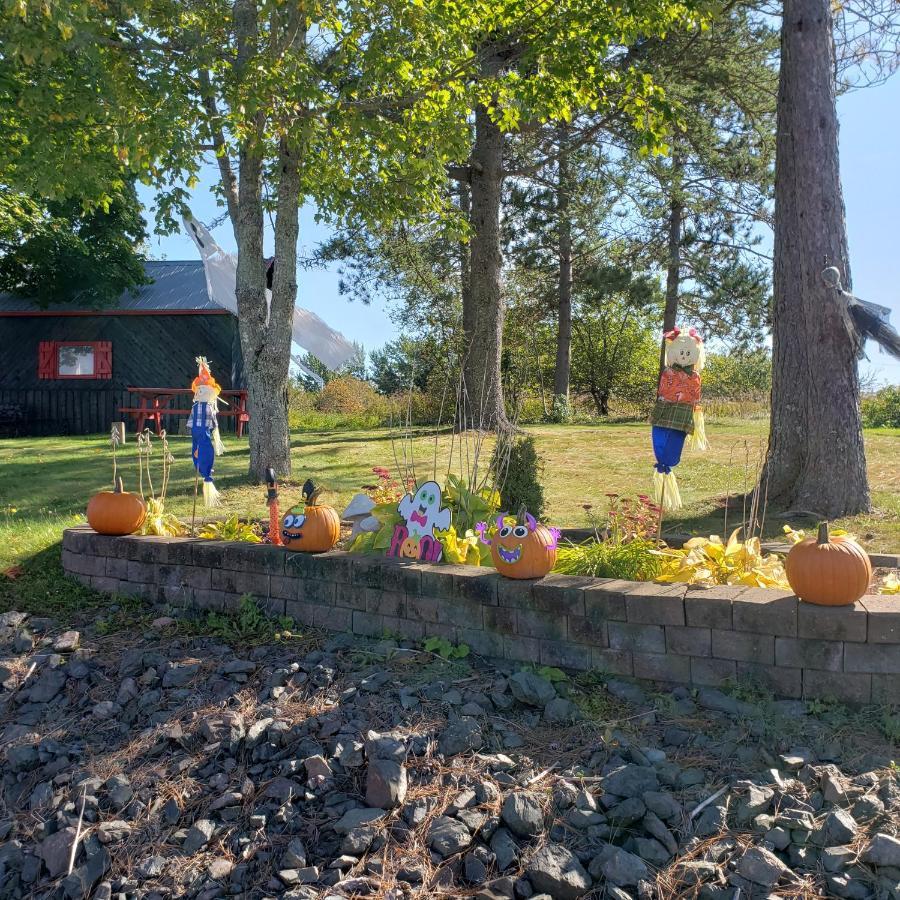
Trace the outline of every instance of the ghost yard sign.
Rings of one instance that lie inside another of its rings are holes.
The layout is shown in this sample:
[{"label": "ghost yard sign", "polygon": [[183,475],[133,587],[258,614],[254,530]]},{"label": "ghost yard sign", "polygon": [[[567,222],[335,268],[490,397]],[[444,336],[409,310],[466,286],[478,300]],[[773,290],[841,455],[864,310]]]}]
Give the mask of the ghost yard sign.
[{"label": "ghost yard sign", "polygon": [[433,562],[441,561],[443,548],[436,531],[447,531],[451,523],[451,511],[447,508],[441,508],[441,487],[435,481],[428,481],[419,486],[414,494],[407,493],[398,503],[398,511],[405,522],[396,525],[387,553],[388,557],[412,559]]}]

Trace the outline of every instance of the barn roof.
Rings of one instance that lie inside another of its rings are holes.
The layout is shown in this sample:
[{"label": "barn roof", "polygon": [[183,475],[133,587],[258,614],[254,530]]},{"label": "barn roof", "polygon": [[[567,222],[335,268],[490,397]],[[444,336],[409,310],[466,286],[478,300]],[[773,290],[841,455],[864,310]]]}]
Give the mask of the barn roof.
[{"label": "barn roof", "polygon": [[[150,284],[140,286],[135,292],[125,291],[115,307],[104,307],[101,311],[107,314],[118,311],[127,312],[176,312],[197,311],[222,312],[222,308],[208,296],[203,261],[173,261],[147,260],[145,264],[145,271],[152,280]],[[74,304],[46,307],[40,307],[28,299],[10,294],[0,293],[0,314],[37,312],[45,314],[83,312],[97,312],[89,307],[79,307]]]}]

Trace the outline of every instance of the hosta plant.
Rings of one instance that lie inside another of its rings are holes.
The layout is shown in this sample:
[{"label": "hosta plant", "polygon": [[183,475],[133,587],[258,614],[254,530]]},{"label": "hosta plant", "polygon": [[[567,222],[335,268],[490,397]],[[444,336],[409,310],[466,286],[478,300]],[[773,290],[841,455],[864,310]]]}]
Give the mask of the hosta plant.
[{"label": "hosta plant", "polygon": [[880,589],[880,593],[884,595],[900,595],[900,580],[896,572],[890,572],[885,578]]},{"label": "hosta plant", "polygon": [[718,536],[692,538],[680,549],[669,548],[654,550],[654,554],[659,557],[661,565],[655,580],[668,583],[682,583],[706,585],[744,585],[754,587],[789,588],[782,558],[775,554],[764,554],[758,536],[742,541],[738,538],[741,528],[736,528],[726,543]]},{"label": "hosta plant", "polygon": [[164,500],[160,498],[149,498],[146,502],[147,510],[146,517],[138,534],[144,535],[165,536],[180,536],[186,534],[188,529],[174,514],[165,511]]},{"label": "hosta plant", "polygon": [[262,540],[258,524],[242,521],[235,513],[223,520],[207,523],[199,530],[199,538],[222,541],[238,541],[254,543],[260,543]]},{"label": "hosta plant", "polygon": [[450,563],[465,564],[479,566],[482,562],[482,556],[478,536],[472,529],[467,530],[464,536],[460,537],[452,524],[447,530],[435,532],[443,547],[443,560]]}]

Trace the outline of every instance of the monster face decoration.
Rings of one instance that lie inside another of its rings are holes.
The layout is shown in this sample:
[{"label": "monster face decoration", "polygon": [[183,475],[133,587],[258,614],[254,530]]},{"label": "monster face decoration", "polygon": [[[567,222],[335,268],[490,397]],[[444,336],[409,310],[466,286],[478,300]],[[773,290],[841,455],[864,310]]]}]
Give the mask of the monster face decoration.
[{"label": "monster face decoration", "polygon": [[451,513],[449,509],[441,507],[441,488],[435,481],[428,481],[419,486],[414,494],[406,494],[398,504],[398,511],[406,522],[396,526],[387,553],[389,557],[426,560],[434,562],[440,560],[442,553],[442,546],[435,532],[449,529],[451,521]]},{"label": "monster face decoration", "polygon": [[502,514],[496,518],[496,532],[490,540],[486,535],[488,530],[486,523],[479,523],[476,528],[483,543],[490,546],[494,566],[502,576],[514,579],[542,578],[551,570],[556,561],[559,530],[538,523],[532,515],[523,509],[514,524],[507,524],[507,514]]}]

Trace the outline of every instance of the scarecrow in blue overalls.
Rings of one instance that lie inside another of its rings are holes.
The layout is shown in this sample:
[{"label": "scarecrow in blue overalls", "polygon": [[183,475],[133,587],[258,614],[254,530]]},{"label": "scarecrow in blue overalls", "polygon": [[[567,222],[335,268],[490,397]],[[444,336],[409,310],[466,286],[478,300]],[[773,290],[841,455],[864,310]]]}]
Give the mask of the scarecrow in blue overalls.
[{"label": "scarecrow in blue overalls", "polygon": [[220,505],[219,496],[212,479],[215,456],[224,453],[224,446],[221,441],[217,422],[217,405],[221,388],[212,376],[205,357],[197,357],[199,373],[192,383],[193,401],[189,419],[189,423],[192,439],[192,460],[198,474],[203,480],[203,494],[204,504],[208,507]]}]

